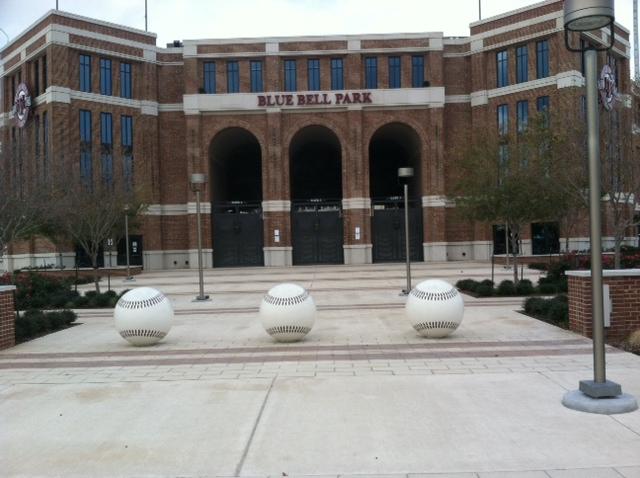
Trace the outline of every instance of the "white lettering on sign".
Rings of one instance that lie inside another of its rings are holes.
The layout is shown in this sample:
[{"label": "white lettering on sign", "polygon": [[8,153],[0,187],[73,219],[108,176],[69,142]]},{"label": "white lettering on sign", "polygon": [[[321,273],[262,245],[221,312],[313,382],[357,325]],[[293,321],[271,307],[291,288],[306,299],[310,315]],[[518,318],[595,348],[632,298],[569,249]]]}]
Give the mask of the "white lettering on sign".
[{"label": "white lettering on sign", "polygon": [[340,105],[359,104],[372,104],[371,92],[366,91],[360,92],[324,93],[296,94],[275,94],[257,95],[258,107],[298,106]]}]

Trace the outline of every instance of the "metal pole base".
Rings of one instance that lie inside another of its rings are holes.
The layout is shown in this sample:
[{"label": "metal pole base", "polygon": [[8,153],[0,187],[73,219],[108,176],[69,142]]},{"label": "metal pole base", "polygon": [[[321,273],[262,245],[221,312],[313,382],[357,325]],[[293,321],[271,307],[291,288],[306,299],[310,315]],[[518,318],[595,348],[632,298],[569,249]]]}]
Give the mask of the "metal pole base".
[{"label": "metal pole base", "polygon": [[404,289],[400,292],[399,296],[408,296],[410,292],[405,289]]},{"label": "metal pole base", "polygon": [[606,380],[603,382],[596,382],[593,380],[583,380],[579,382],[579,390],[586,395],[592,398],[598,399],[599,398],[609,398],[616,397],[622,394],[622,390],[620,385],[610,380]]},{"label": "metal pole base", "polygon": [[193,298],[192,302],[210,302],[211,300],[209,297],[209,295],[205,295],[203,296],[197,296],[194,300]]},{"label": "metal pole base", "polygon": [[627,413],[635,411],[638,407],[636,399],[631,395],[624,393],[612,398],[593,398],[585,394],[579,390],[568,391],[563,397],[562,402],[564,406],[573,410],[591,413],[610,415],[613,414]]},{"label": "metal pole base", "polygon": [[122,281],[125,282],[136,282],[136,280],[132,277],[131,276],[126,278]]}]

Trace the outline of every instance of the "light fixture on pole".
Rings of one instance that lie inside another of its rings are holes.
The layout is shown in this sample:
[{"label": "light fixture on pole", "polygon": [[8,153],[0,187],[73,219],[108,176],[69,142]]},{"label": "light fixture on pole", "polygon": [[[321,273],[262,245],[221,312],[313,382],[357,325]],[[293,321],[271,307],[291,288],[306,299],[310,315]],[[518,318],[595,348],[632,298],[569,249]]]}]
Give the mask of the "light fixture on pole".
[{"label": "light fixture on pole", "polygon": [[409,219],[408,192],[408,186],[409,180],[413,177],[414,173],[413,168],[408,167],[398,168],[398,177],[403,184],[404,192],[404,211],[405,219],[404,223],[405,241],[406,269],[406,288],[402,291],[402,295],[408,295],[412,289],[411,284],[410,258]]},{"label": "light fixture on pole", "polygon": [[[568,392],[563,399],[563,405],[573,409],[595,413],[621,413],[634,410],[637,406],[635,399],[627,394],[623,394],[620,385],[606,379],[602,274],[601,218],[600,149],[597,72],[597,51],[606,51],[614,45],[614,0],[564,0],[564,23],[565,43],[568,50],[576,52],[584,52],[585,66],[588,146],[589,206],[590,229],[593,339],[594,379],[580,381],[578,390]],[[601,29],[605,27],[609,27],[609,45],[601,47],[591,45],[581,48],[577,48],[571,45],[570,32],[585,33],[592,33],[595,38],[601,38]]]},{"label": "light fixture on pole", "polygon": [[125,281],[133,282],[136,280],[131,276],[130,269],[130,263],[129,240],[129,236],[128,219],[130,207],[129,204],[125,204],[124,208],[125,214],[125,239],[126,261],[126,276]]},{"label": "light fixture on pole", "polygon": [[197,239],[197,245],[198,249],[197,256],[199,275],[199,294],[195,299],[195,301],[206,301],[210,300],[208,295],[204,294],[203,266],[202,253],[202,242],[201,219],[200,196],[202,185],[206,183],[205,175],[200,173],[193,173],[191,176],[191,187],[196,195],[196,217]]}]

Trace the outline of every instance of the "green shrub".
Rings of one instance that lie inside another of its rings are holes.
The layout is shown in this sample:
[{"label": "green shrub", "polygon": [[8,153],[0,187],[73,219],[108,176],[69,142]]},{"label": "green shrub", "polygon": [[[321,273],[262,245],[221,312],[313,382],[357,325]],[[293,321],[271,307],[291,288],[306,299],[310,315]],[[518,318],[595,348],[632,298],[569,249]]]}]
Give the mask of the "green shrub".
[{"label": "green shrub", "polygon": [[546,271],[548,266],[546,263],[529,263],[528,266],[529,269],[535,270]]},{"label": "green shrub", "polygon": [[78,296],[74,301],[74,307],[76,308],[80,308],[87,307],[89,303],[89,299],[85,296]]},{"label": "green shrub", "polygon": [[113,290],[109,290],[104,293],[104,295],[105,295],[112,298],[115,297],[117,297],[117,293]]},{"label": "green shrub", "polygon": [[70,310],[61,310],[60,313],[64,320],[66,325],[69,325],[77,320],[77,315],[74,311]]},{"label": "green shrub", "polygon": [[17,343],[25,340],[32,335],[31,332],[31,322],[23,316],[21,316],[16,318],[15,323],[15,336]]},{"label": "green shrub", "polygon": [[475,291],[476,294],[481,297],[488,297],[493,295],[494,290],[492,285],[484,284],[484,280],[482,284],[481,282],[477,287]]},{"label": "green shrub", "polygon": [[90,299],[97,296],[98,295],[97,291],[93,290],[90,290],[85,292],[85,296]]},{"label": "green shrub", "polygon": [[96,307],[100,307],[101,308],[109,306],[111,298],[113,298],[111,296],[105,293],[104,294],[100,294],[96,296],[95,295],[94,301],[93,301]]},{"label": "green shrub", "polygon": [[51,330],[58,330],[66,325],[65,319],[60,312],[54,311],[47,314],[50,324]]},{"label": "green shrub", "polygon": [[471,292],[475,291],[479,284],[478,282],[472,279],[462,279],[464,280],[460,280],[456,283],[456,287],[460,290],[465,291],[471,291]]},{"label": "green shrub", "polygon": [[549,301],[545,299],[537,297],[531,297],[526,299],[524,305],[524,309],[527,314],[538,316],[545,316],[549,308]]},{"label": "green shrub", "polygon": [[512,280],[503,280],[498,286],[496,290],[496,294],[500,296],[512,296],[516,294],[516,287]]},{"label": "green shrub", "polygon": [[77,315],[71,310],[66,310],[47,312],[30,308],[15,319],[15,337],[17,342],[28,340],[36,336],[64,328],[72,323],[77,319]]},{"label": "green shrub", "polygon": [[517,295],[531,295],[535,290],[535,289],[531,281],[527,279],[521,279],[516,286],[516,291]]},{"label": "green shrub", "polygon": [[560,295],[548,301],[550,302],[550,306],[546,315],[546,318],[550,321],[559,324],[568,323],[568,306],[567,297],[564,295]]},{"label": "green shrub", "polygon": [[541,294],[553,294],[557,292],[557,288],[556,284],[548,282],[543,282],[545,283],[539,283],[538,290]]},{"label": "green shrub", "polygon": [[494,282],[492,280],[486,279],[480,282],[482,283],[479,284],[483,285],[488,286],[492,288],[494,287]]}]

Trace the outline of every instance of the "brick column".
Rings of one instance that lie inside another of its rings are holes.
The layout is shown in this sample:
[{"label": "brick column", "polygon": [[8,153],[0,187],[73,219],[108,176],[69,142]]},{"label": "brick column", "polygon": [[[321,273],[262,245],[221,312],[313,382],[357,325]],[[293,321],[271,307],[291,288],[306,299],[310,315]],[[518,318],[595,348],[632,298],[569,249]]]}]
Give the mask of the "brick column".
[{"label": "brick column", "polygon": [[[603,270],[603,283],[609,286],[609,294],[611,301],[610,327],[605,327],[605,336],[608,343],[616,344],[627,337],[631,332],[640,329],[640,269],[625,269],[621,270]],[[568,271],[569,319],[569,326],[571,330],[587,337],[592,337],[591,291],[591,282],[590,271]]]},{"label": "brick column", "polygon": [[12,347],[15,345],[15,309],[13,291],[15,290],[15,286],[0,286],[0,350]]}]

